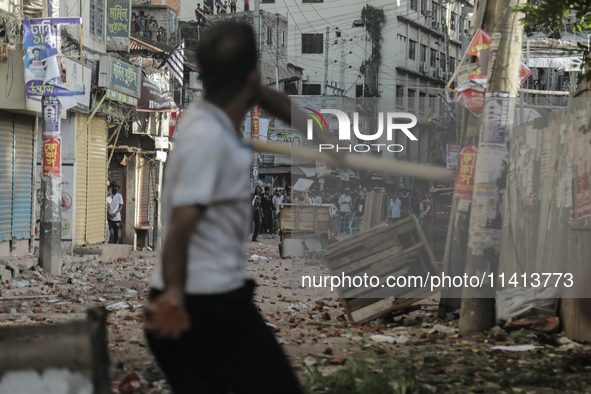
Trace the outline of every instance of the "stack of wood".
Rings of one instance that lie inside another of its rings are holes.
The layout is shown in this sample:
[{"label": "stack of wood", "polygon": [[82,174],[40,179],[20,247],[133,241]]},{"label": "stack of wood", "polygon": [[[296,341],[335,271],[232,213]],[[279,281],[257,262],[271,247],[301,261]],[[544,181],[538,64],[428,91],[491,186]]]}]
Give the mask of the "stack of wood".
[{"label": "stack of wood", "polygon": [[370,192],[366,193],[366,197],[365,212],[364,217],[360,225],[360,231],[364,231],[379,225],[383,223],[386,216],[386,212],[388,205],[384,204],[384,199],[387,199],[389,205],[389,197],[382,193]]},{"label": "stack of wood", "polygon": [[280,231],[280,254],[282,257],[295,256],[304,256],[304,250],[302,242],[306,242],[307,247],[311,250],[320,250],[321,246],[317,232],[325,243],[328,242],[328,238],[331,227],[330,206],[326,205],[286,204],[281,204],[278,219],[278,224]]},{"label": "stack of wood", "polygon": [[392,225],[380,225],[330,245],[322,257],[331,274],[342,278],[343,274],[349,276],[376,276],[381,280],[378,288],[354,287],[342,286],[337,289],[348,317],[352,321],[362,323],[373,320],[394,310],[404,308],[435,293],[430,291],[430,286],[422,287],[392,287],[384,286],[388,277],[411,276],[420,276],[425,282],[428,276],[441,275],[432,252],[416,218],[412,215]]}]

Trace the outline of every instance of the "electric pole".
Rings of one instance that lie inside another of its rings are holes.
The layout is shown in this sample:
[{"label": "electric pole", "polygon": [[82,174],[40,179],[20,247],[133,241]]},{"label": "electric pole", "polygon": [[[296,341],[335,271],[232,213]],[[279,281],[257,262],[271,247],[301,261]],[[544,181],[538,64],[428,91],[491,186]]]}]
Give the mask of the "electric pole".
[{"label": "electric pole", "polygon": [[[43,162],[42,169],[43,175],[41,185],[42,197],[40,214],[39,257],[40,265],[46,273],[53,275],[61,275],[61,241],[62,229],[61,216],[62,212],[61,207],[61,163],[60,102],[56,96],[42,96],[43,136]],[[47,1],[47,16],[52,17],[59,17],[59,3]],[[57,78],[53,81],[60,83]]]},{"label": "electric pole", "polygon": [[[465,271],[465,260],[472,201],[454,198],[450,215],[444,260],[444,271],[454,276],[463,275]],[[465,108],[463,111],[459,153],[467,146],[477,147],[479,142],[480,119],[469,110]],[[481,28],[490,35],[492,31],[495,20],[496,1],[479,0],[473,19],[474,34]],[[455,311],[461,307],[462,289],[456,288],[442,290],[439,315],[444,318],[448,311]],[[468,63],[476,63],[479,59],[475,56],[471,56]]]},{"label": "electric pole", "polygon": [[341,38],[341,63],[340,82],[340,88],[342,89],[342,93],[344,93],[345,88],[344,83],[344,72],[345,68],[344,59],[344,39]]},{"label": "electric pole", "polygon": [[469,335],[484,331],[494,326],[495,320],[495,285],[500,253],[502,224],[502,202],[505,197],[508,167],[508,147],[515,110],[515,102],[520,83],[519,74],[521,69],[523,24],[520,23],[521,13],[511,12],[512,8],[525,2],[524,0],[498,0],[495,28],[491,41],[491,63],[488,67],[488,82],[482,117],[482,128],[474,173],[475,183],[470,221],[466,261],[466,275],[486,278],[481,288],[466,287],[463,292],[460,322],[460,330],[462,334]]},{"label": "electric pole", "polygon": [[328,85],[328,60],[329,53],[328,55],[329,49],[329,33],[330,31],[328,26],[326,27],[325,40],[325,67],[324,74],[323,93],[324,91],[323,98],[323,107],[326,108],[326,101]]}]

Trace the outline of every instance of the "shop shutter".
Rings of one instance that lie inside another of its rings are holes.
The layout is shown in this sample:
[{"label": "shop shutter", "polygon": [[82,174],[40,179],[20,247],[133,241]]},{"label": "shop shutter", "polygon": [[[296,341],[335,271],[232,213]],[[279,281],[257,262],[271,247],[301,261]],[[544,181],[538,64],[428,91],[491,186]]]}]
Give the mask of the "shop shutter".
[{"label": "shop shutter", "polygon": [[107,171],[107,150],[106,146],[107,134],[107,126],[106,121],[100,118],[93,118],[86,129],[87,117],[79,114],[77,118],[76,163],[76,187],[75,232],[74,241],[75,245],[93,244],[104,242],[106,229],[106,193]]},{"label": "shop shutter", "polygon": [[13,228],[13,237],[19,239],[30,238],[31,234],[32,219],[33,177],[33,149],[34,118],[22,115],[15,115],[15,142],[14,175]]},{"label": "shop shutter", "polygon": [[12,235],[12,225],[13,177],[14,139],[14,123],[12,114],[0,111],[0,241],[10,240]]},{"label": "shop shutter", "polygon": [[76,167],[75,172],[75,208],[74,245],[84,245],[86,238],[86,218],[87,196],[87,180],[88,176],[87,172],[88,162],[88,129],[84,129],[88,117],[77,113],[76,124],[76,142],[75,163]]},{"label": "shop shutter", "polygon": [[94,117],[91,121],[89,126],[88,155],[88,174],[87,215],[87,237],[86,241],[90,244],[100,243],[105,241],[106,225],[106,199],[107,177],[107,122],[103,119]]},{"label": "shop shutter", "polygon": [[149,194],[150,172],[151,164],[149,160],[146,156],[142,155],[140,158],[139,163],[140,167],[139,172],[139,199],[138,226],[140,227],[149,226],[150,204]]}]

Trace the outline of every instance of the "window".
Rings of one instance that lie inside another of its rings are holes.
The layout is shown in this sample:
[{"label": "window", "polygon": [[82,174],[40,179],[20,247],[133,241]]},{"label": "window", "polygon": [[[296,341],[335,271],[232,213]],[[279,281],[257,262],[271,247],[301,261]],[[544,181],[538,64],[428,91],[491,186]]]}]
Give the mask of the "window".
[{"label": "window", "polygon": [[416,52],[417,42],[412,40],[409,40],[409,54],[408,52],[409,59],[414,60],[416,60]]},{"label": "window", "polygon": [[302,0],[302,3],[322,3],[325,1],[323,0]]},{"label": "window", "polygon": [[421,45],[420,52],[420,61],[423,62],[427,62],[427,46],[423,45]]},{"label": "window", "polygon": [[437,62],[436,64],[437,58],[437,51],[433,49],[430,49],[430,66],[434,68],[437,67]]},{"label": "window", "polygon": [[410,8],[413,10],[417,11],[417,1],[419,0],[410,0]]},{"label": "window", "polygon": [[435,22],[438,20],[437,17],[439,8],[439,4],[434,1],[432,3],[432,21],[436,21]]},{"label": "window", "polygon": [[321,85],[319,84],[303,84],[302,87],[302,94],[305,95],[321,95]]},{"label": "window", "polygon": [[408,109],[410,110],[414,110],[415,108],[415,104],[414,100],[415,96],[415,90],[408,89]]},{"label": "window", "polygon": [[446,58],[444,53],[442,51],[440,54],[440,68],[443,70],[445,70]]},{"label": "window", "polygon": [[455,70],[456,66],[456,59],[454,57],[450,57],[449,60],[449,70],[452,74]]},{"label": "window", "polygon": [[356,84],[356,96],[354,97],[363,97],[363,86],[362,84],[358,84],[357,86]]},{"label": "window", "polygon": [[323,54],[323,34],[302,34],[302,54]]},{"label": "window", "polygon": [[457,14],[454,12],[452,12],[451,15],[450,26],[451,30],[455,31],[457,27]]},{"label": "window", "polygon": [[399,34],[397,36],[398,40],[403,41],[401,42],[406,42],[407,39],[405,39],[407,38]]},{"label": "window", "polygon": [[396,88],[396,105],[400,107],[403,107],[404,105],[404,100],[403,102],[404,94],[404,87],[400,85],[397,85]]},{"label": "window", "polygon": [[281,32],[281,46],[284,46],[285,44],[285,32],[283,29]]},{"label": "window", "polygon": [[419,93],[419,113],[425,113],[426,98],[426,94],[424,93]]},{"label": "window", "polygon": [[272,37],[272,28],[269,26],[267,26],[267,45],[271,46],[273,42]]},{"label": "window", "polygon": [[104,38],[104,16],[105,18],[104,10],[104,6],[102,0],[90,0],[90,17],[89,15],[90,23],[90,34],[97,37]]},{"label": "window", "polygon": [[290,83],[286,83],[284,86],[284,90],[285,94],[290,95],[298,95],[298,93],[297,82],[292,82]]},{"label": "window", "polygon": [[422,0],[421,3],[421,14],[424,15],[426,14],[427,8],[427,4],[428,0]]}]

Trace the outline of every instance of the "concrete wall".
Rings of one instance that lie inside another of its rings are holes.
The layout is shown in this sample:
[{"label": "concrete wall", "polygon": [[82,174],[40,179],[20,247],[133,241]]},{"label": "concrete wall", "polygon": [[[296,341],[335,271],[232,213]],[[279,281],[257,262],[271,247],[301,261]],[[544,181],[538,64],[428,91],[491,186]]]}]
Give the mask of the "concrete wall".
[{"label": "concrete wall", "polygon": [[21,45],[14,50],[8,49],[8,59],[6,63],[0,63],[0,79],[3,81],[0,88],[0,109],[4,109],[11,110],[11,109],[22,110],[25,108],[25,102],[26,96],[24,76],[24,66],[23,57],[25,53]]}]

